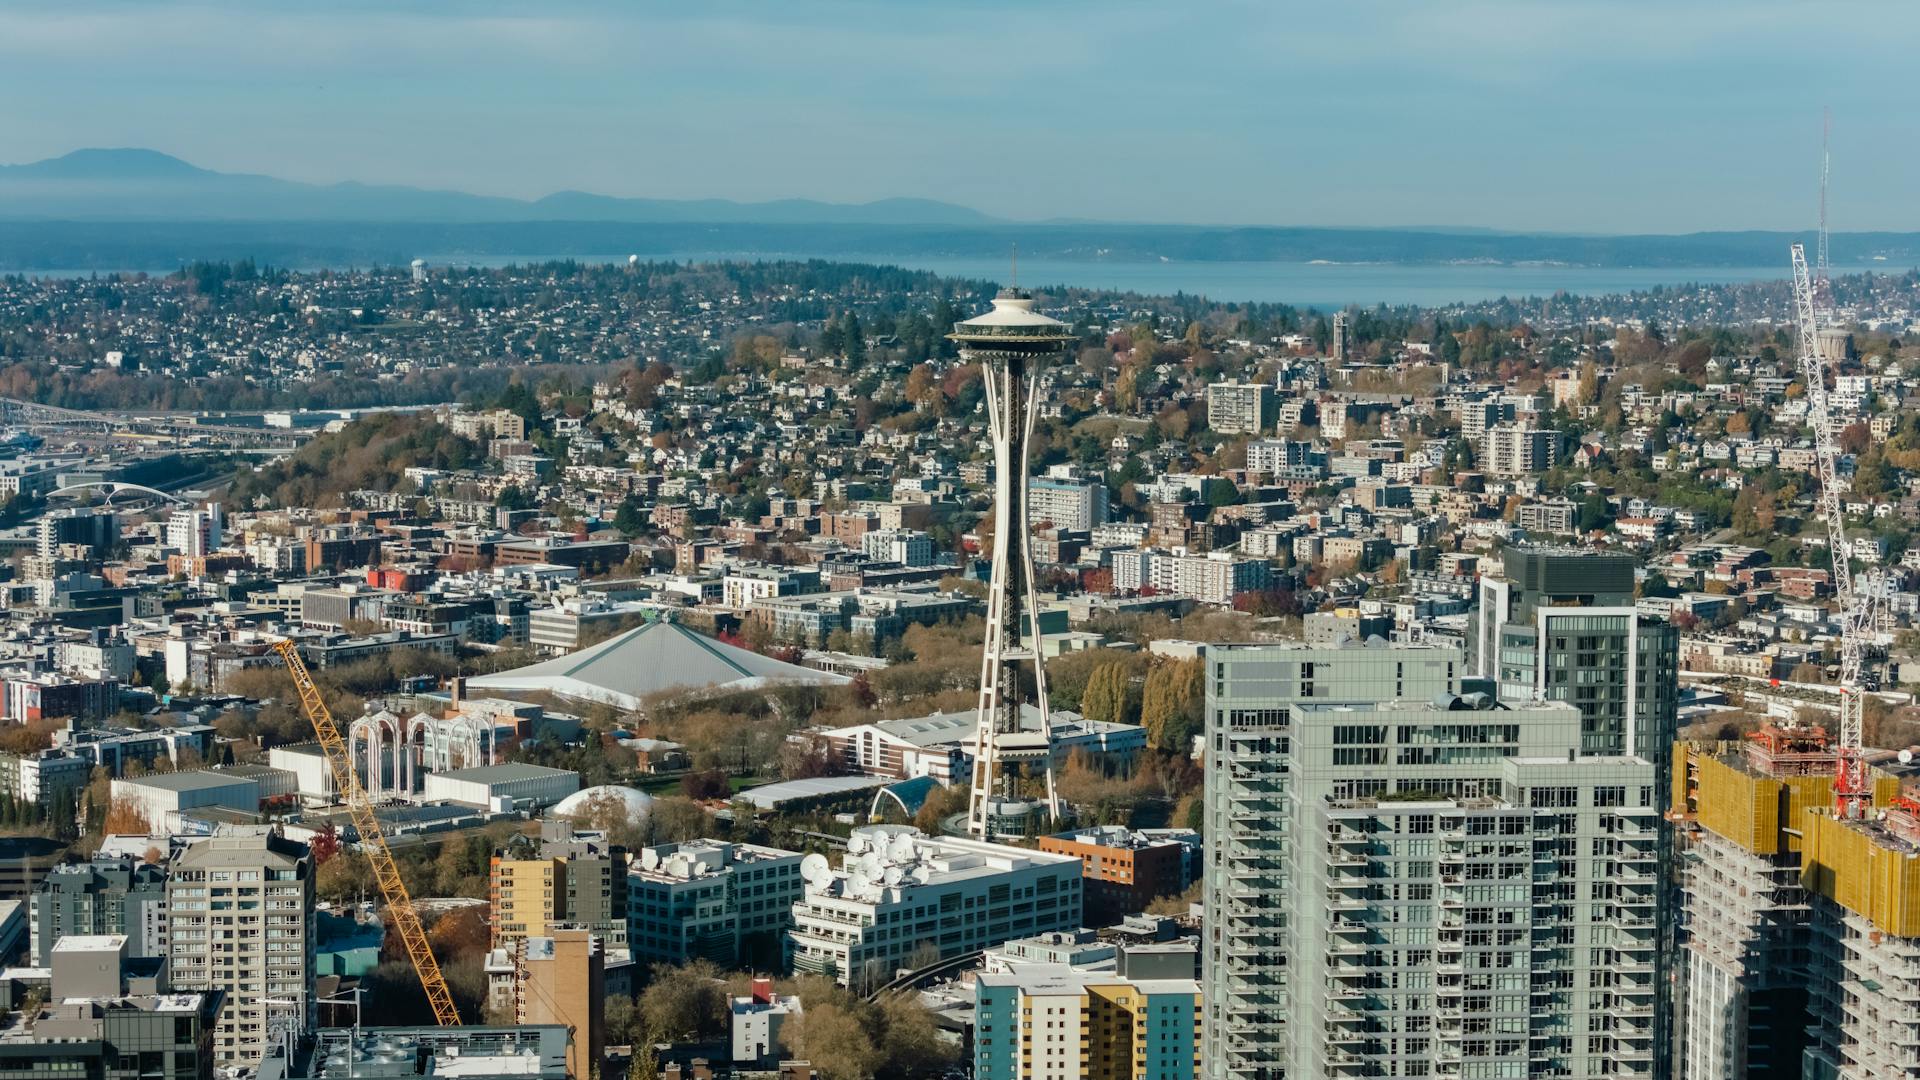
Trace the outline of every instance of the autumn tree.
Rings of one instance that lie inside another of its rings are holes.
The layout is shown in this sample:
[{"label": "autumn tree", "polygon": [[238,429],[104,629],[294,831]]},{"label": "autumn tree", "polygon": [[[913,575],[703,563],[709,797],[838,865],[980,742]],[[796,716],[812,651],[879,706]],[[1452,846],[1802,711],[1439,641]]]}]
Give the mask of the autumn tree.
[{"label": "autumn tree", "polygon": [[824,1080],[872,1080],[883,1058],[861,1019],[847,1008],[829,1003],[808,1006],[804,1013],[790,1017],[780,1026],[779,1041],[793,1058],[807,1060]]},{"label": "autumn tree", "polygon": [[111,835],[150,835],[153,831],[153,826],[140,803],[123,795],[111,799],[105,818],[104,831]]},{"label": "autumn tree", "polygon": [[1111,661],[1096,668],[1089,679],[1080,703],[1080,712],[1089,720],[1105,723],[1128,723],[1135,713],[1134,690],[1132,680],[1125,664]]},{"label": "autumn tree", "polygon": [[1196,658],[1159,664],[1147,674],[1142,694],[1140,721],[1145,728],[1150,746],[1169,752],[1183,752],[1199,724],[1204,694],[1204,660]]},{"label": "autumn tree", "polygon": [[717,1037],[725,1032],[729,1014],[726,987],[719,979],[719,971],[706,961],[695,961],[684,966],[656,968],[649,984],[637,1002],[641,1023],[649,1041],[674,1041]]},{"label": "autumn tree", "polygon": [[957,1046],[943,1038],[934,1021],[932,1013],[912,993],[887,994],[878,1004],[878,1020],[882,1029],[878,1049],[881,1061],[875,1073],[884,1080],[900,1080],[941,1075],[956,1062],[958,1054]]}]

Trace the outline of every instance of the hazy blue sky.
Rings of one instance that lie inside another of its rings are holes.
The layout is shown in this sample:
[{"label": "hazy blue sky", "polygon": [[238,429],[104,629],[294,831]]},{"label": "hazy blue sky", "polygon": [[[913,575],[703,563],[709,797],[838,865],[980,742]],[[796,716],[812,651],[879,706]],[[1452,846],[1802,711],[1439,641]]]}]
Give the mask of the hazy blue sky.
[{"label": "hazy blue sky", "polygon": [[1007,217],[1335,225],[1433,224],[1624,232],[1805,227],[1815,219],[1820,106],[1835,110],[1833,227],[1920,229],[1920,124],[1913,52],[1920,43],[1920,6],[1903,0],[1399,0],[938,3],[919,0],[719,0],[473,3],[169,3],[162,0],[4,0],[0,27],[0,161],[24,162],[87,146],[150,146],[213,168],[319,181],[354,179],[530,196],[570,187],[626,196],[863,199],[902,195],[947,199]]}]

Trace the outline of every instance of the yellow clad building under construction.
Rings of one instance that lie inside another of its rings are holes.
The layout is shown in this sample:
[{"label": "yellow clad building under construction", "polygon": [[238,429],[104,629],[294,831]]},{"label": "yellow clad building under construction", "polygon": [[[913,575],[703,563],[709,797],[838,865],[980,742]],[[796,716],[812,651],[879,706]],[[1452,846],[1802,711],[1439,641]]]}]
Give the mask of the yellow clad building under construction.
[{"label": "yellow clad building under construction", "polygon": [[1743,741],[1676,744],[1671,816],[1680,830],[1684,942],[1676,1024],[1684,1080],[1744,1077],[1842,1078],[1910,1074],[1920,1070],[1920,843],[1912,806],[1901,799],[1898,779],[1876,776],[1873,820],[1847,823],[1832,816],[1833,755],[1825,732],[1816,726],[1766,726]]}]

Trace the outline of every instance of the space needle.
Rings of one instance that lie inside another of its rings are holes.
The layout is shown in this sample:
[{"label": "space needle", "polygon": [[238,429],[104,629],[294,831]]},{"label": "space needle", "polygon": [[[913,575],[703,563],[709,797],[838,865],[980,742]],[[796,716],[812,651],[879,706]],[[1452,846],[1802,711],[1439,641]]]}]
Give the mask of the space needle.
[{"label": "space needle", "polygon": [[[969,835],[983,840],[1012,830],[995,824],[1004,817],[996,808],[1022,806],[1018,785],[1023,765],[1044,773],[1044,810],[1055,823],[1061,816],[1053,769],[1051,721],[1034,601],[1035,573],[1031,554],[1028,509],[1029,446],[1037,410],[1037,371],[1045,361],[1058,359],[1075,337],[1068,325],[1034,311],[1032,294],[1016,287],[1001,290],[988,313],[956,324],[950,338],[958,344],[962,361],[979,362],[983,375],[995,480],[991,564],[967,826]],[[1024,699],[1020,666],[1032,663],[1034,704],[1038,715],[1037,730],[1028,730],[1022,721]]]}]

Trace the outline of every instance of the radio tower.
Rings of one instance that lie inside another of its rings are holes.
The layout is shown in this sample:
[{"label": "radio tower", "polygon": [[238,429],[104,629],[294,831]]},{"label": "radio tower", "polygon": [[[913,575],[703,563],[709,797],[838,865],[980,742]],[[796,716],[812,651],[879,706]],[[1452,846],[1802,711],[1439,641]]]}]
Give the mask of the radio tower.
[{"label": "radio tower", "polygon": [[[991,565],[968,816],[968,835],[988,840],[996,833],[994,807],[1000,799],[1015,800],[1022,765],[1031,765],[1044,772],[1046,813],[1057,823],[1061,811],[1054,783],[1050,712],[1037,623],[1033,609],[1034,576],[1028,517],[1029,444],[1036,414],[1037,371],[1045,361],[1058,358],[1075,338],[1067,325],[1033,311],[1032,295],[1016,286],[1000,291],[987,314],[956,324],[950,338],[959,344],[962,361],[979,362],[983,375],[995,480]],[[1024,731],[1021,666],[1031,661],[1038,731]],[[1022,633],[1031,634],[1032,648],[1022,644]]]}]

